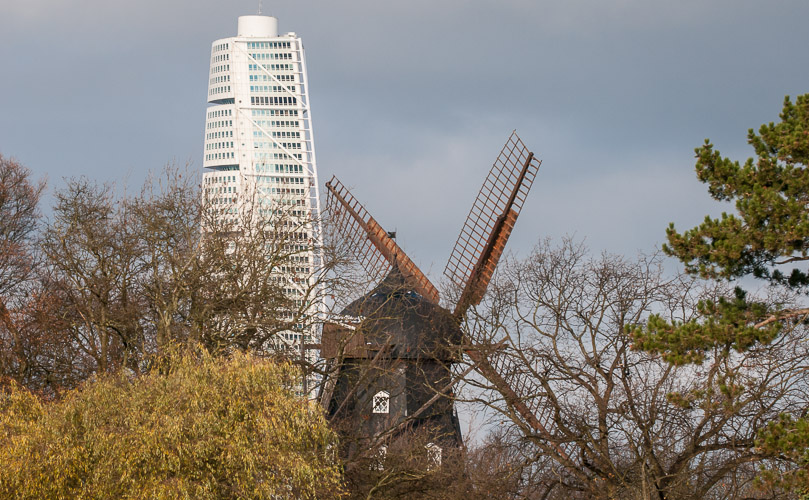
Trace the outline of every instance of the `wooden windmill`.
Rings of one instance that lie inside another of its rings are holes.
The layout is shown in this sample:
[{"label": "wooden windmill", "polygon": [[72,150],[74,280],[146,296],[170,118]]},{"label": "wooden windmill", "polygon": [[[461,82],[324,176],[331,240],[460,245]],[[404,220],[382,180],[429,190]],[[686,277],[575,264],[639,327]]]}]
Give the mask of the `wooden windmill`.
[{"label": "wooden windmill", "polygon": [[326,183],[329,209],[336,226],[369,276],[376,281],[387,276],[372,292],[351,304],[335,319],[323,326],[322,355],[331,365],[333,375],[324,384],[321,400],[329,416],[344,414],[356,427],[357,434],[368,438],[410,427],[432,425],[451,440],[460,441],[460,433],[449,397],[453,384],[449,366],[459,360],[462,349],[472,362],[465,375],[475,368],[501,394],[509,408],[521,416],[525,424],[540,434],[548,434],[536,413],[542,391],[521,374],[521,370],[489,346],[477,346],[475,340],[462,333],[460,327],[469,308],[481,302],[541,163],[514,132],[506,143],[488,175],[469,213],[444,271],[457,294],[450,308],[440,307],[438,290],[381,226],[335,177]]}]

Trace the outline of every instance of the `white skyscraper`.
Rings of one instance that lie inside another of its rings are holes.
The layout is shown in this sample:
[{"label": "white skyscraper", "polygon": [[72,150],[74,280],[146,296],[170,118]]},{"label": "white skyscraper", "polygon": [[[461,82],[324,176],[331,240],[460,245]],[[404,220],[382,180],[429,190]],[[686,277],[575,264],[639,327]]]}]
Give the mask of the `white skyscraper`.
[{"label": "white skyscraper", "polygon": [[[247,202],[268,218],[283,211],[285,217],[296,217],[305,223],[289,230],[303,251],[295,256],[295,264],[284,267],[285,278],[284,291],[292,299],[312,285],[312,274],[320,264],[320,237],[318,224],[314,222],[319,212],[318,186],[304,50],[301,40],[295,33],[278,34],[278,19],[269,16],[252,15],[239,17],[237,36],[214,41],[212,45],[205,132],[203,188],[218,218],[235,221]],[[280,335],[288,347],[299,346],[313,332],[304,330]]]}]

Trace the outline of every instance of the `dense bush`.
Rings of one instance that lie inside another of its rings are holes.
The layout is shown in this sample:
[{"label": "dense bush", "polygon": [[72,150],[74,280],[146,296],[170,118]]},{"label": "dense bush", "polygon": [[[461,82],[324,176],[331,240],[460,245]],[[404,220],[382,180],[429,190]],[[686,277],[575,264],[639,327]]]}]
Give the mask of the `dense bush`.
[{"label": "dense bush", "polygon": [[317,406],[293,394],[298,372],[295,368],[236,353],[227,361],[199,352],[184,351],[156,360],[148,374],[139,377],[109,376],[93,380],[56,402],[45,402],[14,384],[0,396],[0,498],[41,499],[72,498],[191,498],[195,499],[254,498],[339,498],[340,472],[330,453],[335,439]]}]

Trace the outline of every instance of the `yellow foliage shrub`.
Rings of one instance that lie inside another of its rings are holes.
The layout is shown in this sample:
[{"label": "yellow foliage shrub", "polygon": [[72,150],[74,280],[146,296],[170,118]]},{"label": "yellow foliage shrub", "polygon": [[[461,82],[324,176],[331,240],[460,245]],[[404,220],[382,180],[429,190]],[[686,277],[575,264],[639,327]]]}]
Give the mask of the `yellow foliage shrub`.
[{"label": "yellow foliage shrub", "polygon": [[235,353],[228,361],[202,353],[185,351],[161,359],[147,375],[131,378],[119,374],[89,382],[57,402],[43,402],[20,387],[12,386],[0,395],[0,497],[24,499],[260,499],[281,498],[324,499],[340,497],[340,470],[331,453],[336,441],[318,406],[293,394],[298,372],[294,367]]}]

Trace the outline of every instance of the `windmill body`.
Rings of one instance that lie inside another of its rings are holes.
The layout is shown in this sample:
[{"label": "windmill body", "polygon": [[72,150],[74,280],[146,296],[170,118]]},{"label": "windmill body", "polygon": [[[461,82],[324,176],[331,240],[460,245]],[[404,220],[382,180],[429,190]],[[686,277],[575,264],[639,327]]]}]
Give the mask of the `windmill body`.
[{"label": "windmill body", "polygon": [[340,321],[330,323],[323,329],[322,356],[328,360],[339,360],[340,366],[329,399],[323,403],[331,420],[342,423],[342,432],[349,442],[356,441],[356,447],[361,448],[370,441],[386,433],[392,438],[407,431],[419,430],[429,433],[433,441],[454,446],[461,445],[460,429],[451,399],[444,397],[429,401],[451,382],[450,364],[457,360],[462,333],[450,312],[426,299],[410,287],[398,267],[394,267],[388,275],[374,290],[350,304],[339,315]]}]

